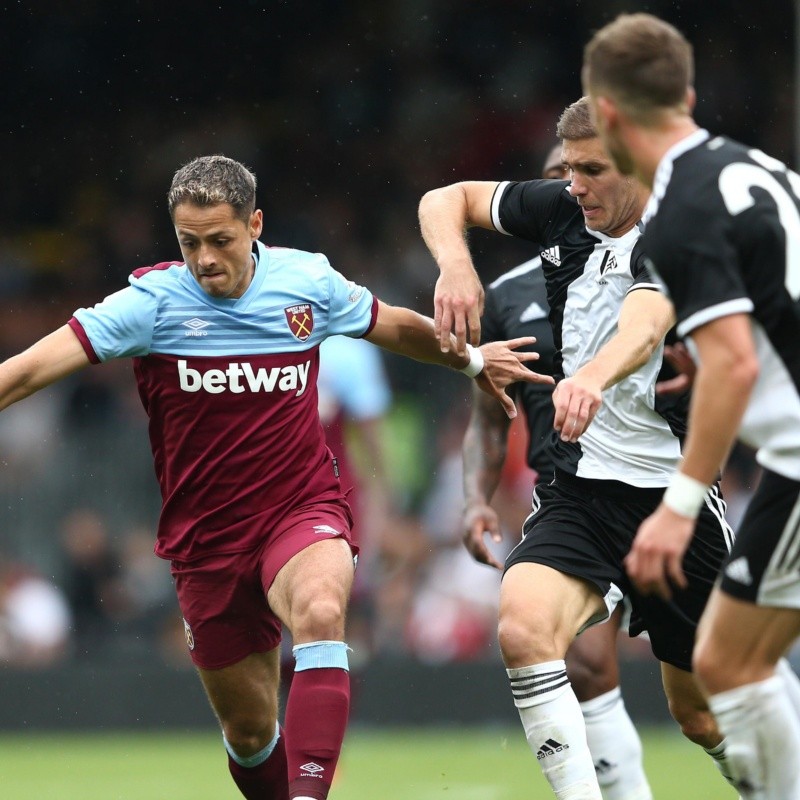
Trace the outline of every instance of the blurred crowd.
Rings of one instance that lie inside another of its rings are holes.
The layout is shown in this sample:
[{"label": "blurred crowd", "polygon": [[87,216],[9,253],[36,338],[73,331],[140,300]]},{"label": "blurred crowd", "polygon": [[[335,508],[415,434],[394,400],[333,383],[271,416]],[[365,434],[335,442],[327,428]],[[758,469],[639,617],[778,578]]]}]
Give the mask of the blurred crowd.
[{"label": "blurred crowd", "polygon": [[[6,9],[5,104],[14,111],[0,135],[5,171],[0,203],[0,358],[6,358],[64,322],[76,310],[121,287],[132,268],[178,256],[164,198],[175,167],[202,153],[221,152],[247,163],[257,174],[267,243],[327,253],[333,265],[383,298],[431,314],[435,268],[419,237],[416,203],[425,190],[461,179],[522,179],[533,175],[553,141],[558,113],[579,96],[581,50],[591,31],[630,5],[618,2],[548,4],[500,0],[460,4],[439,0],[376,3],[366,0],[304,2],[301,26],[292,2],[247,3],[183,15],[178,4],[147,19],[148,4],[18,4]],[[116,363],[89,370],[0,414],[0,661],[25,664],[159,652],[164,659],[183,664],[185,644],[166,564],[151,554],[159,501],[146,438],[146,422],[127,363]],[[345,428],[366,506],[358,521],[364,549],[351,619],[351,636],[365,654],[404,652],[431,660],[495,657],[494,632],[499,574],[472,563],[461,545],[461,438],[469,411],[468,383],[462,376],[391,356],[384,358],[386,401],[365,417],[354,412]],[[793,5],[779,0],[766,16],[753,4],[732,4],[721,18],[711,5],[653,1],[647,7],[681,26],[696,44],[700,122],[794,162]],[[513,427],[509,461],[497,499],[510,547],[529,508],[532,475],[524,465],[524,431]],[[473,234],[476,264],[486,281],[532,255],[519,244]],[[727,500],[734,515],[750,493],[756,474],[750,454],[737,451],[725,476]],[[372,419],[367,439],[354,431]]]}]

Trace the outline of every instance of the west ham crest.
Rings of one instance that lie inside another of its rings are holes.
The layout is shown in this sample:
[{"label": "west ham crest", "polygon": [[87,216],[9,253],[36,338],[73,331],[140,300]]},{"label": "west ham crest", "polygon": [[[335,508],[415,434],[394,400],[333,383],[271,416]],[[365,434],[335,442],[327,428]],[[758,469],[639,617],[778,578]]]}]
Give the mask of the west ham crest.
[{"label": "west ham crest", "polygon": [[303,341],[307,340],[311,334],[314,324],[312,308],[310,304],[301,304],[285,308],[285,313],[288,325],[292,333],[298,340]]}]

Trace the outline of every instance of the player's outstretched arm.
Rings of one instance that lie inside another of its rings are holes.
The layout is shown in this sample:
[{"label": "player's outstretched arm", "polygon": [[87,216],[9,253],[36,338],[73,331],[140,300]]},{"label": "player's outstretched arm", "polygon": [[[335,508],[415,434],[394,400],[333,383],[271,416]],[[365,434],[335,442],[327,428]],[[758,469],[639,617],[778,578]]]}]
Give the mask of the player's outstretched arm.
[{"label": "player's outstretched arm", "polygon": [[525,337],[502,342],[490,342],[478,348],[471,348],[467,354],[462,355],[456,352],[454,346],[446,351],[442,351],[435,333],[433,320],[404,307],[391,306],[379,301],[377,319],[373,328],[365,338],[380,347],[425,362],[437,364],[460,370],[469,368],[479,388],[499,401],[510,418],[517,415],[514,403],[504,390],[511,384],[519,381],[550,384],[554,382],[551,376],[538,374],[525,367],[525,363],[539,359],[539,354],[534,352],[517,352],[516,348],[535,343],[534,337]]},{"label": "player's outstretched arm", "polygon": [[485,539],[487,534],[498,544],[502,539],[498,515],[489,503],[499,484],[506,453],[510,421],[503,408],[489,396],[473,387],[470,419],[463,439],[462,450],[464,471],[463,482],[465,501],[463,538],[465,546],[476,561],[500,569],[504,568],[488,548]]},{"label": "player's outstretched arm", "polygon": [[23,352],[4,361],[0,366],[0,410],[18,401],[90,364],[89,359],[76,335],[69,326],[65,325],[43,338]]},{"label": "player's outstretched arm", "polygon": [[443,352],[452,346],[450,335],[455,335],[457,353],[465,353],[467,340],[476,346],[480,340],[480,316],[483,310],[484,290],[474,267],[465,236],[465,229],[474,226],[494,229],[490,219],[491,200],[498,183],[471,181],[457,183],[427,192],[419,203],[419,219],[422,236],[441,271],[436,284],[434,299],[434,318],[436,334]]},{"label": "player's outstretched arm", "polygon": [[575,442],[585,432],[601,405],[603,392],[646,364],[674,322],[674,312],[671,302],[660,292],[647,289],[639,289],[629,293],[622,304],[616,334],[604,345],[593,359],[578,369],[574,375],[560,382],[553,395],[555,409],[554,426],[564,441]]}]

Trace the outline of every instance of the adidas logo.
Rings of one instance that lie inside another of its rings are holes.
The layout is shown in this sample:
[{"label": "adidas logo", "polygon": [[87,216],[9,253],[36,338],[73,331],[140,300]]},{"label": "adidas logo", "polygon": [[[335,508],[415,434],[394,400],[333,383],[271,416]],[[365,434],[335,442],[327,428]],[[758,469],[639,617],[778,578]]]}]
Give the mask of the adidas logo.
[{"label": "adidas logo", "polygon": [[544,309],[541,305],[534,301],[524,310],[520,316],[519,321],[522,323],[543,318],[547,315]]},{"label": "adidas logo", "polygon": [[753,581],[750,571],[748,562],[746,557],[742,556],[730,562],[724,570],[726,576],[739,583],[746,585],[751,585]]},{"label": "adidas logo", "polygon": [[537,752],[537,759],[542,760],[547,757],[555,754],[564,750],[569,749],[569,744],[562,744],[553,739],[549,739],[541,745]]},{"label": "adidas logo", "polygon": [[540,254],[541,259],[545,260],[556,266],[561,266],[560,250],[559,246],[555,246],[542,251]]},{"label": "adidas logo", "polygon": [[303,775],[309,777],[322,777],[317,775],[317,773],[323,772],[324,768],[314,762],[308,762],[300,766],[300,769]]},{"label": "adidas logo", "polygon": [[594,765],[595,770],[598,775],[602,775],[607,774],[616,769],[617,764],[611,762],[606,759],[602,758],[598,761]]}]

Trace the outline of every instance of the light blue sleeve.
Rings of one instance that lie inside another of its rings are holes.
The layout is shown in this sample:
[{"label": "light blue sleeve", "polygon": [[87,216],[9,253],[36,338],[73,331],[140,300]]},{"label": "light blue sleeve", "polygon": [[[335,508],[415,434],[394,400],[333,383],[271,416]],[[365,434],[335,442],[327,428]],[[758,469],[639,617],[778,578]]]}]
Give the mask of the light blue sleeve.
[{"label": "light blue sleeve", "polygon": [[347,279],[332,267],[329,270],[329,304],[328,335],[341,334],[360,338],[370,328],[372,320],[373,295],[368,289]]},{"label": "light blue sleeve", "polygon": [[155,295],[137,285],[132,285],[106,297],[103,301],[90,308],[81,308],[74,313],[74,317],[80,322],[97,356],[101,362],[117,358],[147,355],[150,349],[158,304]]},{"label": "light blue sleeve", "polygon": [[334,336],[324,341],[320,348],[320,380],[326,379],[336,398],[349,417],[356,419],[367,419],[379,417],[386,413],[392,403],[392,395],[379,348],[364,339],[356,339],[344,336]]}]

